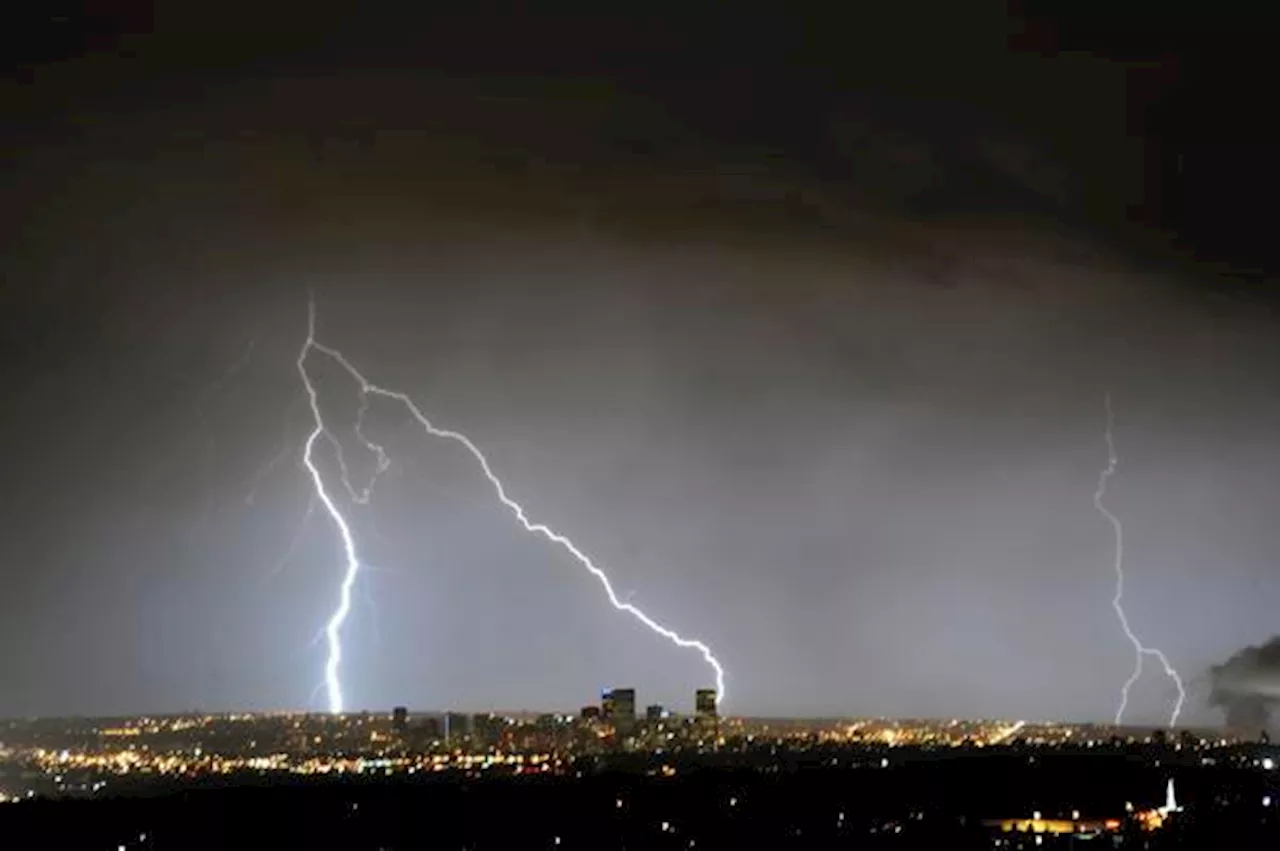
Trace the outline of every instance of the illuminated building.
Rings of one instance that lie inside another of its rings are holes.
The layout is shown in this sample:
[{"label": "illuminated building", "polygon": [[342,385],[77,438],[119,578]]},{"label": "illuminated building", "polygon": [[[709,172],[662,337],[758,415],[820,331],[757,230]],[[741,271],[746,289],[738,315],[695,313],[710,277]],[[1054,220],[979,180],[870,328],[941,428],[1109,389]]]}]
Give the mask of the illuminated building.
[{"label": "illuminated building", "polygon": [[995,820],[985,822],[989,827],[998,829],[1003,832],[1011,832],[1041,834],[1087,836],[1119,830],[1122,824],[1118,819],[1104,820],[1080,820],[1029,818]]},{"label": "illuminated building", "polygon": [[654,704],[647,706],[645,716],[647,721],[656,721],[660,720],[664,717],[665,711],[661,705]]},{"label": "illuminated building", "polygon": [[1105,833],[1116,833],[1122,829],[1126,821],[1130,821],[1146,831],[1154,831],[1163,827],[1171,815],[1182,812],[1182,807],[1177,804],[1173,780],[1167,782],[1165,804],[1156,808],[1129,813],[1126,819],[1115,818],[1101,819],[1081,819],[1076,812],[1071,819],[1043,818],[1038,811],[1029,818],[1020,818],[989,820],[983,823],[988,827],[1004,832],[1059,835],[1068,835],[1086,838]]},{"label": "illuminated building", "polygon": [[612,721],[615,711],[615,705],[614,692],[611,690],[605,690],[601,695],[600,716],[606,720]]},{"label": "illuminated building", "polygon": [[402,706],[398,706],[393,708],[392,719],[392,726],[396,733],[403,734],[407,731],[408,725],[408,712],[407,707]]}]

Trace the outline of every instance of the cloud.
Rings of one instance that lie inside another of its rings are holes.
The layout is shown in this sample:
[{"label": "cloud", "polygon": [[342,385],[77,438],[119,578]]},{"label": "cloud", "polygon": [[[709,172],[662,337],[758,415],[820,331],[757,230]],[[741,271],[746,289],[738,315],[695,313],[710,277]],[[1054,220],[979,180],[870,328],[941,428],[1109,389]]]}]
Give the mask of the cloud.
[{"label": "cloud", "polygon": [[1274,636],[1262,645],[1244,647],[1226,661],[1211,668],[1210,675],[1212,686],[1209,703],[1225,710],[1229,726],[1248,729],[1264,728],[1268,726],[1272,706],[1280,701],[1280,636]]}]

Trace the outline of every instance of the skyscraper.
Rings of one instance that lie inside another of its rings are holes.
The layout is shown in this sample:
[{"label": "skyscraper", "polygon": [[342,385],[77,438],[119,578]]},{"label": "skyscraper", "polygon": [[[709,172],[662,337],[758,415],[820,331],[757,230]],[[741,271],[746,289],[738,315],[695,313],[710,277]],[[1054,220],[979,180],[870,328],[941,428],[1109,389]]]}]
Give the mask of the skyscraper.
[{"label": "skyscraper", "polygon": [[442,738],[441,719],[436,717],[428,717],[420,720],[415,731],[415,739],[422,743],[432,743]]},{"label": "skyscraper", "polygon": [[602,718],[608,721],[612,721],[615,710],[614,690],[606,690],[601,693],[600,714]]},{"label": "skyscraper", "polygon": [[402,706],[398,706],[393,708],[392,719],[393,730],[398,734],[404,735],[408,727],[408,712],[407,707]]},{"label": "skyscraper", "polygon": [[444,732],[445,740],[451,744],[461,743],[470,733],[470,717],[463,713],[449,712],[444,715]]},{"label": "skyscraper", "polygon": [[695,693],[695,723],[702,732],[718,738],[717,692],[713,689],[698,689]]},{"label": "skyscraper", "polygon": [[624,688],[611,691],[613,715],[612,721],[616,730],[621,733],[629,733],[634,730],[636,722],[636,690],[632,688]]}]

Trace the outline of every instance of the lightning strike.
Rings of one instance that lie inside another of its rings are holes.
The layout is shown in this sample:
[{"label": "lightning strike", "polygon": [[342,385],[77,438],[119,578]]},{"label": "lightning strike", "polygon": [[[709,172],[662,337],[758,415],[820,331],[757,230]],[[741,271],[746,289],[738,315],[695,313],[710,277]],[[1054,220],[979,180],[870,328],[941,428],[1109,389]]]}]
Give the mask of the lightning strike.
[{"label": "lightning strike", "polygon": [[1113,437],[1114,415],[1110,397],[1109,393],[1105,396],[1106,424],[1104,435],[1108,451],[1108,463],[1101,473],[1097,489],[1094,495],[1094,505],[1112,525],[1115,535],[1115,562],[1116,584],[1112,604],[1124,632],[1135,650],[1135,665],[1133,671],[1122,687],[1114,722],[1118,727],[1122,722],[1128,703],[1130,690],[1143,673],[1145,658],[1149,656],[1158,660],[1167,675],[1177,687],[1178,696],[1170,716],[1169,727],[1174,727],[1179,719],[1186,695],[1181,678],[1162,651],[1156,648],[1145,646],[1131,627],[1123,605],[1124,582],[1123,559],[1123,528],[1117,516],[1105,507],[1103,500],[1108,479],[1116,470],[1118,463]]},{"label": "lightning strike", "polygon": [[346,464],[341,443],[330,433],[329,438],[334,450],[339,467],[341,480],[352,501],[361,505],[367,505],[372,495],[377,479],[389,469],[390,461],[383,447],[367,437],[363,431],[363,424],[368,408],[368,395],[363,393],[354,428],[355,436],[364,448],[376,456],[377,462],[375,472],[365,487],[358,490],[352,483],[350,474]]},{"label": "lightning strike", "polygon": [[343,712],[344,702],[339,674],[342,656],[341,629],[351,609],[352,591],[360,565],[353,536],[349,525],[326,488],[321,474],[313,459],[313,449],[318,438],[325,434],[336,446],[336,442],[325,426],[319,405],[318,394],[305,367],[307,356],[315,346],[315,309],[312,301],[309,306],[308,334],[297,360],[297,367],[306,390],[315,425],[304,445],[303,462],[312,479],[316,494],[338,528],[343,546],[346,562],[339,594],[339,604],[325,626],[328,652],[325,668],[325,684],[330,712],[337,713]]},{"label": "lightning strike", "polygon": [[[367,437],[361,430],[370,396],[379,396],[398,402],[407,409],[427,434],[452,441],[464,447],[476,461],[498,498],[527,532],[538,535],[558,545],[568,553],[600,583],[613,607],[632,616],[649,629],[682,649],[696,650],[714,671],[718,702],[723,701],[725,693],[724,668],[709,647],[701,641],[684,637],[651,617],[628,600],[619,598],[607,574],[571,540],[544,524],[532,521],[522,505],[509,496],[503,483],[494,473],[486,456],[471,439],[461,432],[436,426],[408,395],[373,384],[339,351],[317,341],[315,334],[315,300],[309,303],[308,334],[297,360],[297,366],[307,392],[316,425],[305,443],[303,461],[313,481],[317,495],[339,530],[346,559],[338,605],[325,627],[329,653],[324,671],[330,712],[342,713],[344,704],[340,680],[341,650],[341,628],[351,609],[352,591],[360,566],[350,526],[325,488],[323,478],[312,457],[312,450],[318,438],[326,436],[335,448],[343,483],[354,502],[367,503],[377,476],[389,467],[389,460],[384,448]],[[357,439],[377,457],[377,473],[366,488],[357,491],[352,485],[336,439],[325,426],[319,408],[318,394],[306,370],[306,358],[313,351],[322,354],[343,367],[359,383],[362,400],[355,427]]]}]

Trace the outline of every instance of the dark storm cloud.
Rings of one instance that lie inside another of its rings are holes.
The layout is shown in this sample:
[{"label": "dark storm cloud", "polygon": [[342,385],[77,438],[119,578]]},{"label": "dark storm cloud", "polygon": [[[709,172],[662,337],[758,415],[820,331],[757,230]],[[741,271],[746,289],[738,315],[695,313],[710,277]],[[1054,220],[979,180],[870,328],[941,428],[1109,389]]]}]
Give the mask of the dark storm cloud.
[{"label": "dark storm cloud", "polygon": [[[663,58],[663,33],[641,29],[610,42],[575,41],[571,50],[600,52],[599,73],[518,66],[531,35],[498,32],[471,71],[416,71],[392,42],[355,70],[300,49],[296,61],[201,68],[144,43],[135,63],[97,58],[86,71],[44,67],[12,94],[19,133],[5,210],[4,416],[0,630],[0,713],[300,706],[319,680],[320,652],[307,644],[332,607],[338,564],[332,528],[318,512],[300,528],[310,497],[295,454],[310,425],[293,364],[305,331],[307,289],[317,293],[321,334],[377,382],[410,392],[433,417],[476,438],[518,499],[612,570],[619,592],[680,631],[707,640],[728,667],[732,712],[1109,717],[1132,660],[1111,609],[1110,528],[1089,503],[1104,459],[1102,393],[1112,390],[1121,462],[1108,501],[1127,527],[1130,614],[1139,633],[1185,668],[1200,668],[1266,625],[1280,598],[1271,577],[1276,456],[1275,321],[1147,260],[1123,225],[1141,168],[1120,109],[1124,71],[1104,63],[956,62],[933,80],[912,79],[921,63],[886,44],[867,54],[875,86],[784,67],[766,38],[679,61]],[[374,404],[365,425],[394,460],[371,507],[351,511],[368,564],[351,623],[345,681],[353,705],[569,708],[618,680],[679,709],[707,670],[612,611],[581,569],[514,526],[465,455],[425,438],[401,409]],[[372,468],[350,431],[359,400],[342,372],[316,368],[325,403],[358,477]],[[1160,720],[1170,697],[1154,677],[1135,689],[1135,713]]]},{"label": "dark storm cloud", "polygon": [[1280,637],[1273,637],[1261,645],[1244,647],[1224,662],[1213,666],[1210,670],[1211,693],[1210,704],[1223,709],[1229,724],[1251,732],[1268,727],[1272,709],[1280,700]]}]

